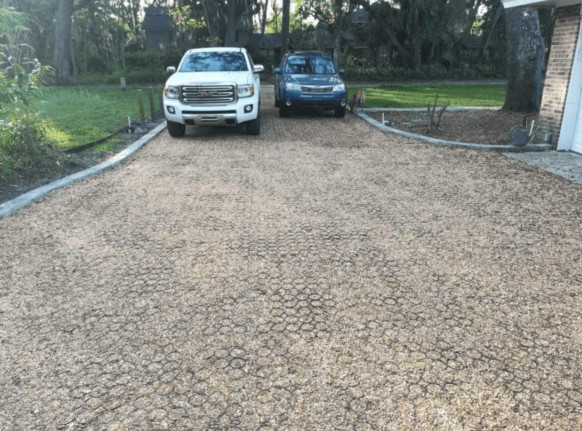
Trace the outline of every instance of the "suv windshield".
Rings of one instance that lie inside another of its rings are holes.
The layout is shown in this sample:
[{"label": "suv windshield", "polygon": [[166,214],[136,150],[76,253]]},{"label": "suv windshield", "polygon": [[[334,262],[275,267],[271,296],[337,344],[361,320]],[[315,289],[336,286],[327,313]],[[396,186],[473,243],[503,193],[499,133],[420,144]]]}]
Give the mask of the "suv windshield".
[{"label": "suv windshield", "polygon": [[319,56],[301,55],[289,56],[285,68],[285,73],[294,74],[334,74],[336,73],[333,61],[329,58]]},{"label": "suv windshield", "polygon": [[248,67],[244,55],[240,52],[196,52],[190,54],[185,60],[180,67],[180,72],[230,72],[247,71]]}]

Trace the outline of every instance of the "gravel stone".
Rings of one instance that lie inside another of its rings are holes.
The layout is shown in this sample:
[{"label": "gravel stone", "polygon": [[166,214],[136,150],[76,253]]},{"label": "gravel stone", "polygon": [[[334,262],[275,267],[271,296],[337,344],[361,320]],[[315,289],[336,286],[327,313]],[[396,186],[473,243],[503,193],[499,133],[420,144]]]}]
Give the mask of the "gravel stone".
[{"label": "gravel stone", "polygon": [[262,134],[252,138],[239,129],[189,129],[183,140],[160,134],[126,164],[48,196],[0,222],[0,430],[396,430],[579,429],[582,422],[582,294],[582,187],[562,178],[498,154],[439,147],[385,134],[350,114],[340,120],[329,114],[279,119],[270,94],[263,99]]}]

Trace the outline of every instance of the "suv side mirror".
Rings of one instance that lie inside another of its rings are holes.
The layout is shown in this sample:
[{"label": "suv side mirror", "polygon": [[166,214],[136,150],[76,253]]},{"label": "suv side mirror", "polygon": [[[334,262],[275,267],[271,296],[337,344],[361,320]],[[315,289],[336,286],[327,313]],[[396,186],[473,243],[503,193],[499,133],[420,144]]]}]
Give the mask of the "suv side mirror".
[{"label": "suv side mirror", "polygon": [[277,75],[281,74],[281,69],[278,67],[273,69],[273,74]]},{"label": "suv side mirror", "polygon": [[338,73],[341,75],[345,74],[345,70],[344,69],[340,69],[339,68]]},{"label": "suv side mirror", "polygon": [[170,66],[168,67],[167,67],[166,71],[168,75],[171,75],[175,73],[176,71],[176,67],[174,66]]},{"label": "suv side mirror", "polygon": [[253,72],[255,73],[259,73],[264,71],[264,66],[262,65],[254,65]]}]

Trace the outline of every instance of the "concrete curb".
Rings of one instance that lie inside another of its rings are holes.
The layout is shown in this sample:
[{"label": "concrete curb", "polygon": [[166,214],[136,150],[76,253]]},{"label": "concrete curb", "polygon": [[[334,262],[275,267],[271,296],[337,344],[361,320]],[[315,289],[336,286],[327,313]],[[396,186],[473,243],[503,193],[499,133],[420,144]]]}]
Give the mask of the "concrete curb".
[{"label": "concrete curb", "polygon": [[[384,125],[362,112],[356,112],[358,116],[372,125],[387,133],[391,133],[399,136],[427,142],[436,145],[448,147],[470,149],[484,151],[509,152],[519,152],[546,151],[551,149],[550,144],[529,144],[524,147],[520,147],[508,145],[489,145],[451,141],[441,139],[431,138],[426,136],[400,130]],[[453,108],[452,111],[470,110],[470,108]],[[375,112],[380,111],[376,109]]]},{"label": "concrete curb", "polygon": [[31,203],[40,199],[58,189],[69,186],[75,183],[102,173],[107,171],[120,164],[133,155],[153,138],[166,128],[166,123],[164,122],[119,153],[104,162],[87,169],[65,177],[61,179],[35,189],[16,198],[6,202],[0,205],[0,219],[11,215]]}]

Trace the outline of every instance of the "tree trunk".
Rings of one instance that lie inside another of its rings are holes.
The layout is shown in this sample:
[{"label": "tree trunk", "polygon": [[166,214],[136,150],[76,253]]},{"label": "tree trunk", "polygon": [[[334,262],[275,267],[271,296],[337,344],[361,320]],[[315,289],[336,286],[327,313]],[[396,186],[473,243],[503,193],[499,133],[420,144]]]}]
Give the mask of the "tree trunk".
[{"label": "tree trunk", "polygon": [[262,12],[261,30],[261,34],[264,35],[266,30],[267,19],[267,15],[269,0],[265,0]]},{"label": "tree trunk", "polygon": [[343,5],[343,0],[335,0],[335,23],[334,44],[334,48],[333,59],[338,68],[340,66],[341,44],[342,37],[343,33],[343,22],[344,18]]},{"label": "tree trunk", "polygon": [[227,19],[227,24],[225,38],[225,46],[234,46],[236,41],[236,0],[228,0]]},{"label": "tree trunk", "polygon": [[541,34],[537,9],[532,7],[506,9],[506,22],[508,57],[508,82],[504,110],[520,112],[531,112],[539,110],[542,92],[542,74],[545,60],[544,49],[544,44]]},{"label": "tree trunk", "polygon": [[282,42],[281,49],[281,55],[284,56],[287,52],[289,48],[290,12],[290,0],[283,0],[282,8],[282,33],[281,38]]},{"label": "tree trunk", "polygon": [[482,49],[482,53],[485,58],[488,58],[489,54],[488,55],[488,50],[492,36],[493,36],[496,26],[499,20],[504,9],[503,5],[501,4],[500,3],[496,10],[491,27],[488,32],[487,38],[484,44]]},{"label": "tree trunk", "polygon": [[418,5],[417,0],[410,0],[411,14],[411,33],[412,55],[412,66],[415,70],[420,68],[421,64],[421,54],[420,31],[420,25]]},{"label": "tree trunk", "polygon": [[53,66],[55,70],[56,81],[57,85],[70,85],[70,57],[71,29],[74,0],[58,0],[58,5],[56,18],[55,35],[55,45],[53,61]]}]

